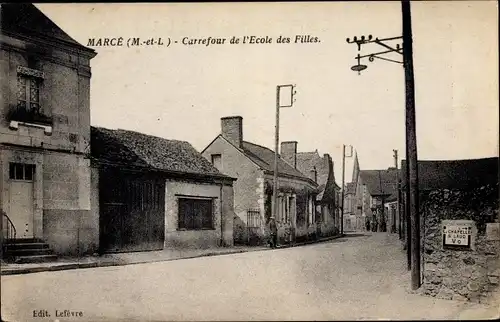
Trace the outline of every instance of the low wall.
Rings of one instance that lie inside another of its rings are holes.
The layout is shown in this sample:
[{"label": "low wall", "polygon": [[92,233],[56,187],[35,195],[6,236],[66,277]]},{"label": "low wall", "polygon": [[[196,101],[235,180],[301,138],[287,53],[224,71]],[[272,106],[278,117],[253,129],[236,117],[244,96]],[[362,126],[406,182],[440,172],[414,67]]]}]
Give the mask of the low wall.
[{"label": "low wall", "polygon": [[[497,289],[500,270],[499,262],[500,248],[500,237],[498,233],[498,183],[469,190],[435,190],[421,197],[422,225],[422,264],[423,282],[421,290],[424,294],[440,298],[479,302],[486,300],[491,293]],[[472,224],[471,245],[470,249],[450,249],[443,245],[443,226],[454,222],[466,221]]]}]

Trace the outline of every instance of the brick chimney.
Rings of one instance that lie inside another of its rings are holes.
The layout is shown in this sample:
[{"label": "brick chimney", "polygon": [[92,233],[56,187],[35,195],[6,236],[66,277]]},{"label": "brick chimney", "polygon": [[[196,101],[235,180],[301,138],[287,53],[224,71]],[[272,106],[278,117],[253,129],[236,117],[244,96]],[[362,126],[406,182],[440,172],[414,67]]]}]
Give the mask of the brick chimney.
[{"label": "brick chimney", "polygon": [[243,137],[242,127],[243,125],[243,120],[241,116],[233,116],[229,117],[225,117],[221,118],[221,132],[222,136],[228,140],[237,147],[240,148],[242,147]]},{"label": "brick chimney", "polygon": [[325,165],[329,172],[333,172],[333,161],[330,156],[329,154],[325,153],[323,158],[325,163]]},{"label": "brick chimney", "polygon": [[297,152],[297,141],[284,141],[286,142],[281,142],[280,157],[295,168],[297,167],[297,156],[296,158]]}]

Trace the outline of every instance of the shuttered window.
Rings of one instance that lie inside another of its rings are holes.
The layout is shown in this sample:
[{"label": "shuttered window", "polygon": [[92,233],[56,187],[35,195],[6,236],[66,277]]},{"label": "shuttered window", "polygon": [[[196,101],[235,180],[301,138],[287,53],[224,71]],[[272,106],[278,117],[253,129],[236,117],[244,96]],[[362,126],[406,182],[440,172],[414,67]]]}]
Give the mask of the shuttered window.
[{"label": "shuttered window", "polygon": [[178,201],[179,208],[178,211],[179,218],[178,219],[178,229],[191,230],[214,229],[213,220],[213,199],[201,199],[179,198]]}]

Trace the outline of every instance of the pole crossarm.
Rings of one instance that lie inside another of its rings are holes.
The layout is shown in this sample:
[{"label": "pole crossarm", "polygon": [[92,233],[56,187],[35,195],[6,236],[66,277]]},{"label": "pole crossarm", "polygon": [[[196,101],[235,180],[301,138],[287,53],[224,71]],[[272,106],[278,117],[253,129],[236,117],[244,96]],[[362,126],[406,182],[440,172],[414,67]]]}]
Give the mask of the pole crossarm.
[{"label": "pole crossarm", "polygon": [[374,43],[379,45],[389,50],[369,54],[356,56],[355,59],[357,59],[358,64],[350,68],[359,73],[360,75],[360,71],[366,69],[367,66],[361,64],[360,60],[363,58],[368,58],[370,62],[374,62],[375,58],[390,62],[397,63],[403,65],[404,62],[380,56],[382,55],[395,52],[403,56],[403,45],[397,44],[395,48],[385,43],[387,41],[397,40],[403,38],[402,36],[394,37],[389,37],[381,39],[377,37],[378,38],[374,38],[371,34],[368,37],[362,36],[359,38],[355,36],[351,41],[350,37],[345,40],[350,44],[355,43],[358,48],[358,53],[361,49],[361,46],[365,44]]},{"label": "pole crossarm", "polygon": [[401,55],[402,53],[402,46],[398,44],[396,45],[396,49],[384,43],[384,42],[389,41],[395,40],[404,38],[402,36],[392,37],[385,38],[381,39],[377,37],[374,40],[372,35],[367,36],[369,37],[361,36],[359,39],[356,35],[353,39],[347,38],[346,40],[348,44],[356,43],[358,47],[358,51],[362,50],[361,49],[361,45],[372,43],[375,43],[379,45],[395,51],[398,51]]},{"label": "pole crossarm", "polygon": [[398,52],[398,53],[402,55],[403,54],[402,49],[402,45],[401,47],[398,43],[396,46],[396,48],[394,48],[378,40],[376,40],[375,43],[388,49],[392,51]]},{"label": "pole crossarm", "polygon": [[374,58],[384,59],[390,61],[398,63],[403,64],[403,62],[398,61],[382,57],[378,56],[381,55],[389,53],[394,52],[396,51],[392,49],[390,50],[380,52],[363,55],[355,57],[356,59],[361,58],[359,59],[368,57],[371,62],[375,59]]},{"label": "pole crossarm", "polygon": [[376,56],[372,56],[369,58],[375,58],[383,60],[390,62],[396,63],[403,64],[403,62],[387,58],[383,57]]}]

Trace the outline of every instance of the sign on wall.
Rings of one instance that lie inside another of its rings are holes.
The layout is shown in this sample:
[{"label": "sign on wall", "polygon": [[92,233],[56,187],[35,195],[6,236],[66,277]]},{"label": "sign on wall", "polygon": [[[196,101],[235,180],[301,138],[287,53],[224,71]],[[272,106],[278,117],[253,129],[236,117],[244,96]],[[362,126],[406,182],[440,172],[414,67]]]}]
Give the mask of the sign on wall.
[{"label": "sign on wall", "polygon": [[443,222],[442,228],[443,230],[443,246],[451,248],[471,248],[473,229],[473,221],[464,221],[458,220],[454,221],[452,220],[448,220]]}]

